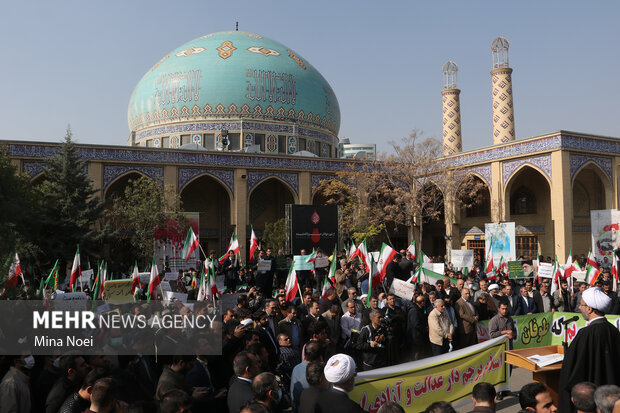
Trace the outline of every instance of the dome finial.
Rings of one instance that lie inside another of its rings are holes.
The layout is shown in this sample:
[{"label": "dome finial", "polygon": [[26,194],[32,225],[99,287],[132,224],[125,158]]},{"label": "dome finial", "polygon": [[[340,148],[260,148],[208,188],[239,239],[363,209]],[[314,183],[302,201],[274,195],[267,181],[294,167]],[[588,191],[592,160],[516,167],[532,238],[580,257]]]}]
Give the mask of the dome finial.
[{"label": "dome finial", "polygon": [[239,23],[240,22],[236,21],[236,29],[234,30],[238,31],[239,27]]},{"label": "dome finial", "polygon": [[491,45],[493,57],[493,68],[505,68],[509,67],[509,55],[508,57],[509,42],[506,38],[502,37],[498,37],[493,40]]},{"label": "dome finial", "polygon": [[457,78],[458,66],[452,61],[448,61],[442,66],[443,78],[444,76],[443,88],[444,90],[449,89],[457,89]]}]

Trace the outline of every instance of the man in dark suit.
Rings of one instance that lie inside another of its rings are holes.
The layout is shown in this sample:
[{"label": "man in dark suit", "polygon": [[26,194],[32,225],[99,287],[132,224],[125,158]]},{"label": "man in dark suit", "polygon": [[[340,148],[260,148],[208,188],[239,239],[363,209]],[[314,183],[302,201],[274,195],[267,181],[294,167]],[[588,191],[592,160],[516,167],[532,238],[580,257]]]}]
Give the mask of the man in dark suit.
[{"label": "man in dark suit", "polygon": [[430,345],[428,329],[428,314],[426,311],[425,299],[423,295],[419,295],[413,298],[415,303],[409,310],[408,314],[406,336],[406,341],[410,346],[412,350],[411,359],[415,361],[425,357],[430,353]]},{"label": "man in dark suit", "polygon": [[272,371],[275,370],[279,359],[279,350],[276,338],[269,326],[269,317],[265,311],[259,311],[254,314],[254,318],[258,326],[253,331],[258,335],[260,342],[266,347],[269,357],[269,365]]},{"label": "man in dark suit", "polygon": [[231,382],[227,398],[228,409],[230,413],[238,413],[243,405],[253,399],[254,395],[252,389],[252,380],[260,371],[260,363],[258,357],[246,351],[240,351],[235,357],[233,363],[233,369],[236,377]]},{"label": "man in dark suit", "polygon": [[304,342],[303,331],[301,324],[297,318],[297,310],[294,305],[290,305],[287,309],[287,316],[282,320],[278,324],[277,330],[277,334],[284,334],[291,338],[291,347],[300,352]]},{"label": "man in dark suit", "polygon": [[336,354],[329,359],[326,364],[324,370],[324,374],[327,381],[332,384],[332,388],[328,389],[321,393],[315,409],[315,413],[329,413],[333,412],[344,413],[356,413],[365,412],[358,404],[349,398],[348,393],[353,390],[355,383],[355,373],[356,367],[353,358],[344,354]]},{"label": "man in dark suit", "polygon": [[387,265],[386,270],[386,274],[384,280],[385,286],[385,290],[389,291],[394,278],[405,280],[409,278],[401,269],[399,265],[402,257],[398,254],[395,254],[391,262]]},{"label": "man in dark suit", "polygon": [[310,387],[307,388],[302,391],[300,396],[297,408],[297,413],[314,413],[316,404],[317,404],[321,394],[326,389],[328,384],[323,373],[324,363],[320,361],[315,361],[308,364],[306,368],[306,378]]},{"label": "man in dark suit", "polygon": [[520,290],[521,294],[518,298],[519,303],[518,312],[514,315],[520,315],[533,314],[537,312],[536,304],[532,298],[528,294],[528,292],[525,286],[522,286]]}]

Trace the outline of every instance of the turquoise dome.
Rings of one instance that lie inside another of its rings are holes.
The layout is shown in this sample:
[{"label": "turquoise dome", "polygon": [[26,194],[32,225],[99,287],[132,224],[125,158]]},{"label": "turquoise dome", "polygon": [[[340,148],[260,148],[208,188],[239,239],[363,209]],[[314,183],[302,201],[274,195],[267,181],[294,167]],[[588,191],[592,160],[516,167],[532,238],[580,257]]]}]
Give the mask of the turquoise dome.
[{"label": "turquoise dome", "polygon": [[285,122],[290,121],[326,130],[337,136],[340,124],[340,110],[336,96],[325,78],[306,60],[296,52],[280,43],[256,34],[238,31],[226,31],[203,36],[178,47],[160,60],[141,79],[132,94],[128,110],[129,129],[133,132],[164,125],[187,121],[221,119],[249,119]]}]

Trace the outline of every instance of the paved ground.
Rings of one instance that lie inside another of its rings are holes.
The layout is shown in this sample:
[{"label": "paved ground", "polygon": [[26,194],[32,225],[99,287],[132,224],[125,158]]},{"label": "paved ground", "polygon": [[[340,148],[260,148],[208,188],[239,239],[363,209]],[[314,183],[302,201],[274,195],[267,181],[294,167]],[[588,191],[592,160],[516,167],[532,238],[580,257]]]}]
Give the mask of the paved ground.
[{"label": "paved ground", "polygon": [[[532,372],[519,368],[514,368],[512,372],[510,383],[511,394],[498,403],[496,407],[496,412],[509,413],[517,413],[520,409],[517,393],[525,384],[532,382]],[[455,410],[459,413],[465,413],[473,411],[473,404],[471,402]]]}]

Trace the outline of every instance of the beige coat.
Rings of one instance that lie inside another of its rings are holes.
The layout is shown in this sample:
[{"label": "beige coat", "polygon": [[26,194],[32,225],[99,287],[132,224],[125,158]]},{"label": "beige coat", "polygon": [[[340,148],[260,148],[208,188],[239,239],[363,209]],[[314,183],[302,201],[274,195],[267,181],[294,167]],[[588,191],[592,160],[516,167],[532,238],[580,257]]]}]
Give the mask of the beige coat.
[{"label": "beige coat", "polygon": [[429,330],[429,338],[431,343],[441,346],[443,343],[443,339],[448,337],[449,334],[452,335],[454,334],[454,327],[450,321],[448,315],[445,311],[442,313],[435,308],[430,313],[428,318]]}]

